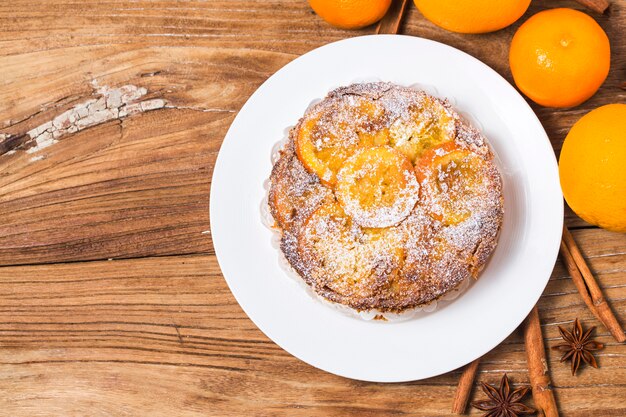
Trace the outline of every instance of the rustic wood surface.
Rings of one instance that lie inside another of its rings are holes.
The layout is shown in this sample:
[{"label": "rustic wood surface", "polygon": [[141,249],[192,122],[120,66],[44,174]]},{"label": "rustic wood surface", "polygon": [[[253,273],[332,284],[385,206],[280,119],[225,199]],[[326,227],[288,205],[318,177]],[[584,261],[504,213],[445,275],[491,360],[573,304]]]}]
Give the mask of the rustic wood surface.
[{"label": "rustic wood surface", "polygon": [[[218,416],[448,416],[460,371],[414,383],[378,384],[353,381],[319,371],[290,356],[264,336],[243,313],[223,281],[212,247],[208,213],[210,180],[217,152],[230,123],[247,98],[272,73],[301,54],[331,41],[374,32],[374,26],[353,33],[332,28],[315,16],[304,0],[263,1],[87,0],[48,1],[14,0],[0,3],[0,303],[0,415],[25,416],[213,415]],[[600,370],[585,368],[575,377],[551,350],[547,352],[561,416],[625,416],[626,412],[626,347],[615,342],[604,328],[598,327],[596,337],[607,346],[598,355]],[[580,116],[602,104],[626,101],[626,92],[618,88],[626,78],[626,1],[615,0],[606,15],[591,14],[608,33],[612,46],[612,67],[608,79],[596,95],[578,108],[557,110],[533,106],[558,153],[567,131]],[[588,226],[569,211],[565,219],[622,324],[626,323],[626,236]],[[57,138],[57,143],[41,143],[24,134],[95,98],[104,86],[115,89],[127,85],[144,88],[134,114],[124,117],[117,106],[111,120]],[[442,41],[476,56],[511,81],[507,60],[508,45],[518,24],[486,36],[448,33],[427,22],[411,4],[400,32]],[[583,303],[560,260],[538,305],[548,348],[558,341],[558,328],[579,316],[586,326],[599,325]],[[519,330],[482,360],[477,381],[496,382],[505,371],[516,385],[529,382],[522,336]],[[575,1],[535,0],[521,21],[543,9],[561,6],[581,8]]]}]

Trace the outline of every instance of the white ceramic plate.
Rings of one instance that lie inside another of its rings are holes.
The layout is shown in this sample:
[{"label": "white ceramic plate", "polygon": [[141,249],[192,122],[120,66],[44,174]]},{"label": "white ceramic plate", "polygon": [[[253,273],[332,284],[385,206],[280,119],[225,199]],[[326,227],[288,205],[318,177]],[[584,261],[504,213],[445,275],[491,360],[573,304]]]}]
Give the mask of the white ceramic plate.
[{"label": "white ceramic plate", "polygon": [[[377,35],[353,38],[326,45],[297,58],[269,78],[250,98],[240,111],[225,137],[214,169],[210,205],[211,229],[216,254],[224,276],[233,294],[250,319],[271,339],[294,356],[318,368],[341,376],[368,381],[395,382],[423,379],[456,369],[493,349],[521,323],[541,295],[555,263],[561,234],[563,206],[555,157],[544,129],[524,99],[497,73],[476,59],[454,48],[422,38],[394,35]],[[459,112],[472,115],[489,140],[499,160],[504,178],[505,216],[498,246],[479,280],[457,299],[432,313],[406,321],[387,323],[353,318],[312,298],[280,268],[277,250],[271,244],[272,232],[262,224],[260,205],[265,193],[263,183],[270,175],[272,146],[283,137],[286,128],[295,124],[312,100],[323,98],[330,90],[360,80],[382,80],[404,85],[418,84],[436,87],[437,95],[448,98]]]}]

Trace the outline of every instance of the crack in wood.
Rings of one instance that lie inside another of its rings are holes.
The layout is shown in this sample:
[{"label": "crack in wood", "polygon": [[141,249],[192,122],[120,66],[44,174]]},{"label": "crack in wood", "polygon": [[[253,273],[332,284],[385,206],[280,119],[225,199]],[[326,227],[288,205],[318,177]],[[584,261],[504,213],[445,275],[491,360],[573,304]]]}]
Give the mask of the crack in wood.
[{"label": "crack in wood", "polygon": [[[161,98],[155,98],[141,101],[141,98],[148,94],[147,88],[128,84],[115,88],[104,86],[100,87],[95,79],[92,83],[97,98],[93,98],[77,104],[63,113],[25,133],[14,135],[0,133],[0,156],[13,154],[19,149],[25,150],[27,154],[36,153],[58,142],[60,138],[112,120],[122,121],[129,116],[144,112],[160,109],[188,110],[209,113],[235,113],[237,110],[220,108],[209,108],[198,106],[185,106],[173,105]],[[35,162],[46,158],[42,155],[30,157],[30,162]],[[159,74],[158,70],[154,75]]]},{"label": "crack in wood", "polygon": [[10,155],[16,152],[15,149],[27,142],[31,138],[27,134],[13,135],[4,134],[0,133],[0,155],[5,154]]},{"label": "crack in wood", "polygon": [[111,120],[124,118],[134,114],[157,109],[165,106],[165,99],[155,99],[143,101],[137,101],[143,96],[147,94],[147,90],[143,87],[139,87],[132,85],[125,85],[118,88],[111,88],[104,86],[97,89],[97,93],[101,96],[96,99],[91,99],[77,105],[48,122],[37,127],[27,133],[34,142],[34,146],[26,150],[27,153],[35,153],[57,142],[61,136],[83,130],[89,127],[95,126]]},{"label": "crack in wood", "polygon": [[237,111],[232,109],[213,108],[209,108],[194,106],[187,106],[169,105],[165,105],[164,108],[168,109],[189,110],[207,113],[234,113]]},{"label": "crack in wood", "polygon": [[[158,98],[140,101],[148,92],[146,88],[133,85],[126,85],[115,88],[104,86],[100,87],[94,82],[95,93],[99,96],[80,103],[50,120],[38,126],[24,134],[11,136],[0,134],[0,155],[14,151],[19,148],[24,148],[28,154],[36,153],[58,142],[61,137],[113,120],[119,120],[135,114],[163,108],[166,106],[166,100]],[[32,156],[31,161],[42,160],[43,156]]]},{"label": "crack in wood", "polygon": [[[45,104],[41,106],[40,110],[37,111],[24,118],[16,120],[7,119],[3,128],[7,129],[32,119],[37,116],[55,107],[57,107],[65,102],[70,102],[76,99],[78,96],[71,95],[67,95],[51,102]],[[0,134],[0,140],[2,135]]]},{"label": "crack in wood", "polygon": [[178,340],[181,345],[185,343],[184,342],[178,327],[177,328],[176,324],[171,325],[173,326],[176,332]]}]

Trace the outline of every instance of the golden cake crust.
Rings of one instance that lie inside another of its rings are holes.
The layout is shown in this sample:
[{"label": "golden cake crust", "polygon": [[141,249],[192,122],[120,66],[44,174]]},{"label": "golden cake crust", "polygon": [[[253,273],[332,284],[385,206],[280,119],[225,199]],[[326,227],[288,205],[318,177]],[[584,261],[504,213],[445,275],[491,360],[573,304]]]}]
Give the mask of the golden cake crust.
[{"label": "golden cake crust", "polygon": [[388,83],[365,83],[335,89],[321,102],[310,107],[291,132],[270,177],[269,206],[281,235],[281,249],[290,264],[312,289],[326,299],[360,310],[377,310],[383,312],[399,312],[432,302],[456,287],[468,277],[476,278],[495,248],[503,214],[502,183],[493,156],[483,136],[465,121],[445,102],[417,90]]}]

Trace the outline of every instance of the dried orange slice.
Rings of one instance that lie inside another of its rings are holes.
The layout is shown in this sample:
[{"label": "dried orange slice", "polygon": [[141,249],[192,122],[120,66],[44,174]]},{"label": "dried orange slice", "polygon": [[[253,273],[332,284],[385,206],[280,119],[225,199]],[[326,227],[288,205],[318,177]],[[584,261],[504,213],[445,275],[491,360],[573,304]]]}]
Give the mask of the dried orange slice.
[{"label": "dried orange slice", "polygon": [[347,160],[338,173],[337,180],[336,195],[344,210],[358,224],[364,227],[380,228],[395,225],[409,215],[419,197],[419,186],[411,162],[401,153],[388,146],[379,146],[360,150]]}]

